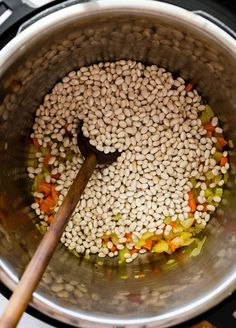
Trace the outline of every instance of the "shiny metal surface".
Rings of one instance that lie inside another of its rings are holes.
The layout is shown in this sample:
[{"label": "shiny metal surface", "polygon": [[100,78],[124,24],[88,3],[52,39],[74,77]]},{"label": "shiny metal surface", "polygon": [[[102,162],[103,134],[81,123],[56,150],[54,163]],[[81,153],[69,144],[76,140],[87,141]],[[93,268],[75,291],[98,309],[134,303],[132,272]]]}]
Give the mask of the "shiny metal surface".
[{"label": "shiny metal surface", "polygon": [[[115,60],[121,58],[132,59],[163,66],[187,79],[191,79],[205,98],[213,107],[221,120],[227,135],[236,142],[236,41],[216,26],[202,18],[177,7],[153,1],[103,1],[76,5],[66,8],[40,20],[17,36],[0,53],[1,79],[0,84],[0,230],[1,280],[12,290],[41,237],[34,227],[32,221],[36,220],[30,209],[30,189],[27,180],[25,159],[34,112],[46,93],[68,72],[81,66],[101,61]],[[41,311],[62,321],[82,327],[166,327],[186,320],[204,311],[218,303],[235,289],[236,275],[236,265],[235,261],[236,249],[235,154],[232,152],[230,177],[224,197],[223,203],[207,229],[207,240],[202,252],[198,257],[184,259],[183,254],[177,254],[175,264],[169,265],[165,257],[143,256],[131,265],[119,267],[116,259],[98,259],[94,256],[87,260],[81,257],[75,257],[60,244],[33,298],[32,305]]]}]

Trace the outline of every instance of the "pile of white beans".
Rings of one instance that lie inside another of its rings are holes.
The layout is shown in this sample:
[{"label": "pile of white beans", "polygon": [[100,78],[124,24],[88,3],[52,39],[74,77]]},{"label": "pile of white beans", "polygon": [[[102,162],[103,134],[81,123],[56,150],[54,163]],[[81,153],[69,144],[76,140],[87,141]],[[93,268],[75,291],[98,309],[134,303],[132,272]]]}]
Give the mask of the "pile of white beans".
[{"label": "pile of white beans", "polygon": [[[212,156],[216,150],[214,146],[216,138],[206,136],[206,131],[202,126],[199,115],[205,108],[197,91],[185,92],[185,81],[180,77],[174,79],[171,73],[154,65],[145,67],[141,62],[121,60],[116,62],[101,63],[70,72],[61,82],[57,83],[50,94],[46,95],[43,103],[37,110],[31,138],[37,138],[41,146],[49,148],[52,155],[49,161],[51,172],[46,177],[46,182],[56,183],[56,190],[60,192],[58,204],[54,211],[57,211],[83,161],[77,146],[77,131],[79,120],[83,120],[83,133],[97,149],[106,153],[120,151],[121,155],[112,165],[99,167],[93,175],[61,239],[65,246],[79,253],[97,253],[101,257],[108,255],[112,257],[117,255],[119,250],[124,248],[125,233],[132,232],[132,242],[125,246],[131,250],[141,235],[148,231],[161,235],[168,235],[173,226],[164,223],[165,217],[171,217],[171,221],[187,219],[190,211],[188,204],[188,192],[192,189],[191,178],[195,177],[201,190],[196,211],[194,215],[196,222],[204,225],[210,220],[210,215],[215,209],[213,205],[209,205],[205,213],[201,204],[205,203],[204,192],[206,187],[204,174],[211,169],[214,175],[218,175],[226,167],[217,166]],[[116,232],[120,242],[116,251],[112,252],[112,241],[104,248],[102,236]],[[33,179],[43,168],[43,155],[39,151],[36,155],[39,164],[36,169],[28,168],[29,176]],[[47,221],[47,216],[41,212],[38,203],[31,204],[41,219]],[[73,158],[60,164],[60,158],[66,159],[68,149],[72,152]],[[114,222],[113,217],[119,213],[123,216],[120,220]],[[212,125],[218,125],[218,120],[216,116],[212,120]],[[131,262],[137,255],[135,252],[127,262]],[[60,173],[60,178],[56,180],[51,176]],[[222,131],[218,126],[218,133]],[[39,197],[37,191],[34,196]]]}]

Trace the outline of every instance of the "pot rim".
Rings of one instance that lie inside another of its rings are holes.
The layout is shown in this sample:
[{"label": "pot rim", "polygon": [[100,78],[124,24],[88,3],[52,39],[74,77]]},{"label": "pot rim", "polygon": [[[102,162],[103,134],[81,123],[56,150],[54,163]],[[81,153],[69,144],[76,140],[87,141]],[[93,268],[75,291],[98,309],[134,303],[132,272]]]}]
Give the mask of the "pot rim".
[{"label": "pot rim", "polygon": [[[153,16],[157,14],[161,17],[166,17],[170,18],[174,21],[180,21],[199,29],[206,36],[216,39],[226,50],[236,57],[236,41],[228,34],[213,23],[191,12],[177,6],[157,1],[147,0],[128,0],[116,0],[112,1],[106,0],[101,0],[93,2],[76,4],[59,10],[41,19],[30,26],[10,41],[0,52],[0,77],[12,63],[17,56],[24,51],[26,42],[32,42],[36,34],[41,35],[46,32],[52,26],[56,24],[65,23],[77,18],[79,19],[88,16],[104,13],[114,12],[137,13],[147,14]],[[33,295],[33,299],[31,305],[38,310],[50,316],[53,314],[54,318],[72,324],[76,322],[80,324],[95,324],[105,328],[106,326],[123,325],[138,327],[144,324],[146,328],[158,323],[158,327],[164,327],[180,323],[197,315],[207,310],[217,304],[234,291],[236,279],[236,269],[226,276],[223,281],[219,281],[217,286],[202,297],[188,304],[166,313],[147,318],[143,317],[129,318],[121,318],[114,316],[98,315],[83,311],[75,311],[66,309],[48,300],[36,291]],[[7,265],[2,261],[0,268],[1,278],[2,282],[9,288],[13,290],[18,281],[17,277]]]}]

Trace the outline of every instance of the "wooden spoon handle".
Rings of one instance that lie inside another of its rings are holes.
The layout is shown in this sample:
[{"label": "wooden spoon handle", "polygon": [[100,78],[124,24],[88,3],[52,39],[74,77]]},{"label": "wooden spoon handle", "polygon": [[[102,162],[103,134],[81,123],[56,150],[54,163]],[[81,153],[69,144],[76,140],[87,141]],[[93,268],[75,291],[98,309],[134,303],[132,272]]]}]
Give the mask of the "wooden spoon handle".
[{"label": "wooden spoon handle", "polygon": [[72,214],[82,194],[97,164],[97,160],[95,155],[91,153],[86,159],[77,175],[66,196],[61,206],[56,214],[53,222],[41,241],[36,251],[22,276],[11,297],[0,322],[0,328],[11,328],[16,326],[31,299],[33,292],[37,286],[60,240],[60,238],[68,221]]}]

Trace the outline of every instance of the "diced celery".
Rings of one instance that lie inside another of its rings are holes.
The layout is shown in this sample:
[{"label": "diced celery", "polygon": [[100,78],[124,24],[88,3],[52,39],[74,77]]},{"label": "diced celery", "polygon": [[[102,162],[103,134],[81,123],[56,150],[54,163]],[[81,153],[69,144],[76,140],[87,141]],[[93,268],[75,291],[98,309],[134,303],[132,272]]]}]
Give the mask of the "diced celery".
[{"label": "diced celery", "polygon": [[211,118],[213,118],[215,116],[214,112],[211,107],[207,104],[205,109],[207,113],[207,115]]},{"label": "diced celery", "polygon": [[193,249],[191,253],[190,252],[190,256],[194,256],[194,257],[199,255],[206,240],[206,238],[205,236],[202,240],[198,240],[198,239],[195,241],[197,245],[197,247]]},{"label": "diced celery", "polygon": [[140,248],[144,246],[146,243],[146,241],[144,239],[140,238],[135,244],[135,246],[140,247]]},{"label": "diced celery", "polygon": [[200,119],[202,123],[205,123],[210,121],[212,117],[216,116],[215,115],[212,109],[209,105],[208,106],[207,104],[205,109],[200,116]]},{"label": "diced celery", "polygon": [[141,237],[141,239],[146,240],[152,237],[154,234],[153,232],[148,232],[144,233]]},{"label": "diced celery", "polygon": [[44,173],[41,173],[36,176],[32,187],[33,191],[36,191],[38,188],[39,182],[40,184],[43,180],[44,182],[45,177]]},{"label": "diced celery", "polygon": [[233,149],[234,148],[234,144],[232,140],[231,139],[229,140],[228,141],[229,148]]},{"label": "diced celery", "polygon": [[123,248],[125,249],[120,250],[118,256],[118,263],[121,264],[124,262],[125,262],[125,254],[129,253],[129,250],[127,248]]},{"label": "diced celery", "polygon": [[184,241],[186,241],[192,237],[192,233],[188,232],[182,232],[180,236],[180,238]]},{"label": "diced celery", "polygon": [[122,217],[121,213],[119,213],[115,215],[112,217],[113,222],[114,221],[118,221],[123,218]]},{"label": "diced celery", "polygon": [[194,218],[188,218],[188,219],[181,221],[180,222],[180,223],[183,227],[188,229],[189,228],[191,227],[194,221]]},{"label": "diced celery", "polygon": [[208,181],[209,180],[215,179],[213,178],[215,177],[211,170],[210,169],[209,171],[207,171],[205,175]]},{"label": "diced celery", "polygon": [[112,243],[116,246],[119,244],[119,240],[118,236],[114,233],[111,234],[111,239]]},{"label": "diced celery", "polygon": [[49,149],[47,148],[41,147],[40,150],[42,153],[42,154],[44,157],[48,155],[49,153]]},{"label": "diced celery", "polygon": [[223,195],[223,189],[221,188],[216,188],[215,195],[216,196],[220,197],[221,199]]},{"label": "diced celery", "polygon": [[164,220],[165,223],[168,224],[171,222],[171,217],[166,217]]},{"label": "diced celery", "polygon": [[217,163],[219,162],[223,154],[220,152],[216,151],[213,156],[213,157]]},{"label": "diced celery", "polygon": [[205,190],[205,194],[204,194],[207,199],[209,196],[213,196],[214,194],[212,190],[208,188]]},{"label": "diced celery", "polygon": [[229,175],[227,171],[224,175],[224,182],[226,183],[228,180]]},{"label": "diced celery", "polygon": [[222,175],[221,174],[217,176],[216,176],[213,181],[215,181],[213,182],[217,185],[222,179]]},{"label": "diced celery", "polygon": [[196,179],[193,177],[190,179],[190,181],[193,187],[195,187],[195,186],[197,183]]},{"label": "diced celery", "polygon": [[214,194],[208,197],[207,198],[207,202],[208,204],[212,204],[213,200]]},{"label": "diced celery", "polygon": [[168,252],[169,248],[169,247],[168,243],[164,240],[159,241],[152,249],[152,253],[153,252],[156,253],[154,252],[159,253]]},{"label": "diced celery", "polygon": [[176,225],[178,226],[173,227],[173,229],[172,229],[175,234],[182,232],[183,232],[184,229],[183,228],[181,225]]}]

